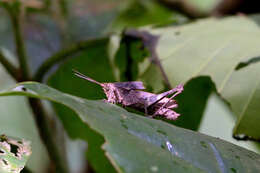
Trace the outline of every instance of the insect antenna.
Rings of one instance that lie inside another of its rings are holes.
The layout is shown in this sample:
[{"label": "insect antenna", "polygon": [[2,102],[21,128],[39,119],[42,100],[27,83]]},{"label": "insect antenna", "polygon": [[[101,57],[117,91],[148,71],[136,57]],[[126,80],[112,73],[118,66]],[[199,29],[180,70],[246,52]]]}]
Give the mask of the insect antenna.
[{"label": "insect antenna", "polygon": [[81,78],[89,81],[97,84],[101,86],[103,86],[103,84],[89,77],[88,77],[81,73],[73,69],[74,70],[72,70],[75,75]]}]

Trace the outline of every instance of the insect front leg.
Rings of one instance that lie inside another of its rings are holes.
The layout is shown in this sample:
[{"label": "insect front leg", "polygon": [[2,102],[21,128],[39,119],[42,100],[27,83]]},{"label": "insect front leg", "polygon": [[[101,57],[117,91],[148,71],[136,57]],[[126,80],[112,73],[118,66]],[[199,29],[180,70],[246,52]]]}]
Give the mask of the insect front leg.
[{"label": "insect front leg", "polygon": [[148,113],[148,109],[149,105],[147,99],[148,98],[140,98],[139,101],[142,105],[143,103],[144,111],[144,112],[147,117]]},{"label": "insect front leg", "polygon": [[114,97],[110,95],[107,100],[107,102],[114,104],[116,103],[115,98]]},{"label": "insect front leg", "polygon": [[117,103],[117,98],[115,92],[116,94],[116,88],[111,84],[106,84],[104,88],[103,89],[107,97],[107,102],[114,104]]},{"label": "insect front leg", "polygon": [[106,99],[102,99],[102,101],[104,101],[106,103],[111,103]]}]

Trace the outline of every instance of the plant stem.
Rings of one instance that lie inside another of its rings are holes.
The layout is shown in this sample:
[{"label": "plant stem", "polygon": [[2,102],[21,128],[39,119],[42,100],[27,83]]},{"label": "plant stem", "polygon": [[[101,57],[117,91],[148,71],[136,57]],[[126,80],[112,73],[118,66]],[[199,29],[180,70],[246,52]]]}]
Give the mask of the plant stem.
[{"label": "plant stem", "polygon": [[125,36],[127,37],[123,38],[125,39],[126,49],[126,59],[127,63],[126,68],[124,75],[124,76],[126,79],[126,81],[131,81],[135,80],[133,78],[133,74],[132,69],[134,65],[133,58],[132,60],[130,47],[131,45],[131,41],[134,39],[130,37]]},{"label": "plant stem", "polygon": [[55,164],[55,168],[57,173],[68,173],[67,168],[64,163],[64,160],[60,157],[58,148],[55,143],[51,130],[50,130],[48,117],[47,117],[45,112],[44,111],[42,103],[41,104],[40,100],[33,98],[29,98],[29,103],[35,116],[35,120],[38,127],[41,138],[43,141],[47,149],[47,151],[51,159]]},{"label": "plant stem", "polygon": [[[57,145],[55,143],[54,136],[51,131],[49,124],[48,117],[44,111],[43,105],[41,104],[40,100],[36,99],[29,98],[29,103],[32,110],[37,127],[42,140],[45,145],[50,158],[55,166],[57,172],[61,173],[65,173],[69,172],[63,161],[62,157],[60,157]],[[15,1],[13,2],[7,2],[3,5],[7,11],[11,19],[13,28],[16,48],[17,55],[19,60],[19,64],[20,66],[18,70],[16,75],[19,76],[21,75],[21,78],[15,78],[18,82],[23,81],[30,80],[31,78],[30,74],[29,73],[29,68],[27,64],[27,57],[25,48],[25,44],[22,36],[22,32],[20,20],[20,3],[19,1]],[[2,58],[2,60],[3,64],[7,65],[5,69],[10,69],[10,66],[12,70],[12,71],[8,72],[13,74],[13,72],[12,65],[11,67],[9,63],[6,63],[9,61],[3,61],[6,60]],[[21,74],[19,74],[19,71],[21,71]]]},{"label": "plant stem", "polygon": [[41,82],[43,81],[43,78],[45,74],[49,70],[56,64],[75,53],[85,49],[90,46],[99,44],[103,44],[103,43],[108,41],[108,39],[106,38],[99,38],[101,39],[84,41],[76,43],[68,48],[60,51],[56,53],[50,57],[44,62],[42,64],[38,69],[33,79],[36,81]]},{"label": "plant stem", "polygon": [[63,18],[66,18],[68,15],[69,11],[67,6],[68,6],[67,2],[68,4],[67,0],[58,0],[60,11],[61,14]]},{"label": "plant stem", "polygon": [[12,77],[18,81],[19,80],[18,73],[18,69],[10,63],[7,59],[3,54],[1,50],[0,52],[0,62],[7,71]]},{"label": "plant stem", "polygon": [[14,4],[9,5],[8,3],[6,6],[7,12],[8,12],[11,19],[12,24],[13,28],[16,50],[20,66],[21,72],[22,72],[23,80],[30,80],[29,68],[28,68],[26,52],[24,40],[22,34],[21,21],[20,17],[22,16],[20,14],[21,10],[21,6],[19,2],[16,1],[12,3]]}]

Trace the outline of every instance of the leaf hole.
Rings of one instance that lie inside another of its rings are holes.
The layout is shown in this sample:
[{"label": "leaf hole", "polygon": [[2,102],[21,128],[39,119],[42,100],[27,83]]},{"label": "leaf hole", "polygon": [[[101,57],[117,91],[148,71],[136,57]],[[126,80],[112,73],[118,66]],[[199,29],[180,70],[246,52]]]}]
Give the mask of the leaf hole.
[{"label": "leaf hole", "polygon": [[3,154],[5,154],[5,150],[4,152],[1,148],[0,151],[0,155]]},{"label": "leaf hole", "polygon": [[13,91],[22,91],[26,92],[28,90],[23,86],[18,86],[14,88]]},{"label": "leaf hole", "polygon": [[18,154],[18,148],[20,148],[16,145],[12,144],[10,144],[11,149],[11,153],[13,153],[17,158]]},{"label": "leaf hole", "polygon": [[8,162],[4,159],[2,159],[2,162],[6,165],[8,165]]}]

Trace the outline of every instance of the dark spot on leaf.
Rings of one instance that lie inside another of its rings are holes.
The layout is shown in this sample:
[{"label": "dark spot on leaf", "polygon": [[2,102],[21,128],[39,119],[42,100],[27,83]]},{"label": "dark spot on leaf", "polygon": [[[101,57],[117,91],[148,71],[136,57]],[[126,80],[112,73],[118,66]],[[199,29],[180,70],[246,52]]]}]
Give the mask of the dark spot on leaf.
[{"label": "dark spot on leaf", "polygon": [[4,159],[2,159],[2,162],[6,165],[8,165],[8,162]]},{"label": "dark spot on leaf", "polygon": [[177,165],[178,163],[178,162],[174,160],[173,163]]},{"label": "dark spot on leaf", "polygon": [[21,87],[22,90],[26,92],[27,90],[25,87]]},{"label": "dark spot on leaf", "polygon": [[0,149],[0,154],[6,153],[4,151]]},{"label": "dark spot on leaf", "polygon": [[11,153],[13,153],[17,158],[18,154],[17,155],[18,152],[18,148],[20,147],[16,146],[18,145],[10,144],[11,148]]},{"label": "dark spot on leaf", "polygon": [[167,133],[159,129],[158,128],[157,132],[163,134],[163,135],[167,135]]},{"label": "dark spot on leaf", "polygon": [[233,149],[229,148],[231,149],[227,149],[231,152],[234,152]]},{"label": "dark spot on leaf", "polygon": [[182,168],[185,170],[187,170],[187,167],[183,165]]},{"label": "dark spot on leaf", "polygon": [[161,148],[164,149],[165,149],[165,146],[162,144],[161,143]]},{"label": "dark spot on leaf", "polygon": [[230,170],[234,173],[236,173],[237,172],[235,168],[230,168]]},{"label": "dark spot on leaf", "polygon": [[125,120],[121,119],[120,120],[122,127],[125,127],[123,128],[128,129],[128,127],[125,123]]},{"label": "dark spot on leaf", "polygon": [[105,110],[101,107],[96,107],[100,110],[103,111]]},{"label": "dark spot on leaf", "polygon": [[1,135],[0,138],[0,142],[8,141],[7,140],[7,136],[5,135]]},{"label": "dark spot on leaf", "polygon": [[240,157],[236,155],[235,158],[240,160]]},{"label": "dark spot on leaf", "polygon": [[175,35],[180,35],[181,32],[179,31],[174,32]]},{"label": "dark spot on leaf", "polygon": [[206,142],[204,141],[200,141],[200,144],[203,146],[201,147],[207,148]]},{"label": "dark spot on leaf", "polygon": [[122,123],[122,127],[125,127],[123,128],[128,129],[127,125],[123,124]]},{"label": "dark spot on leaf", "polygon": [[19,144],[23,144],[23,142],[22,141],[18,141]]},{"label": "dark spot on leaf", "polygon": [[254,159],[254,156],[249,154],[247,154],[248,157],[252,159]]}]

